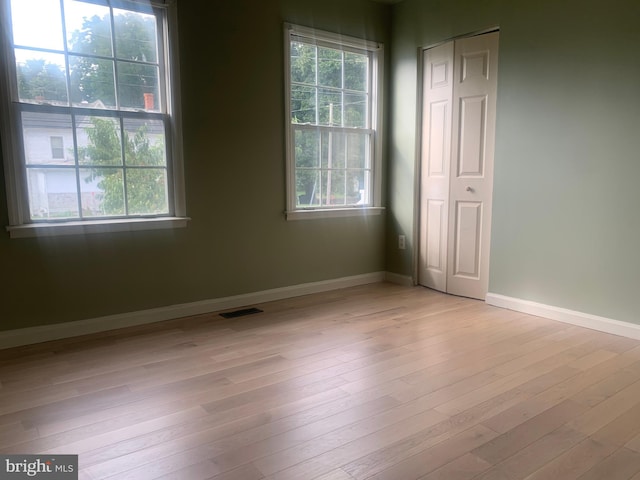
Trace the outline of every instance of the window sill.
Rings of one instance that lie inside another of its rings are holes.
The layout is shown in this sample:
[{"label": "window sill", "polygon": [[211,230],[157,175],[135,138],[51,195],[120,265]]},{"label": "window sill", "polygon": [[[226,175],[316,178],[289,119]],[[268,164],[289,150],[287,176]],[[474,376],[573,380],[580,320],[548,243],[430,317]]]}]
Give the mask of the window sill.
[{"label": "window sill", "polygon": [[46,236],[53,236],[86,234],[152,230],[180,228],[185,228],[190,217],[156,217],[154,218],[136,218],[74,222],[54,223],[37,223],[6,227],[11,238],[20,238]]},{"label": "window sill", "polygon": [[379,215],[383,213],[385,209],[384,207],[353,207],[349,208],[323,209],[302,209],[290,211],[286,211],[285,214],[287,220],[301,220],[321,218],[334,218],[360,216],[364,216]]}]

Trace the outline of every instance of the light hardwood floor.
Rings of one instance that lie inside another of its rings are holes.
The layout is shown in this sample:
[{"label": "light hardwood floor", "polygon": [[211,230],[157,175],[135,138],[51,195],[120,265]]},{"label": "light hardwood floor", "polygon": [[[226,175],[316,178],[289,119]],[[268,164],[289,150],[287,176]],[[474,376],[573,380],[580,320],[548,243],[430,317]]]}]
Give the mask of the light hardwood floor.
[{"label": "light hardwood floor", "polygon": [[38,453],[79,454],[80,479],[272,480],[401,480],[640,479],[640,342],[493,307],[477,301],[444,295],[425,289],[376,284],[258,305],[265,313],[228,320],[214,314],[10,350],[0,351],[0,453]]}]

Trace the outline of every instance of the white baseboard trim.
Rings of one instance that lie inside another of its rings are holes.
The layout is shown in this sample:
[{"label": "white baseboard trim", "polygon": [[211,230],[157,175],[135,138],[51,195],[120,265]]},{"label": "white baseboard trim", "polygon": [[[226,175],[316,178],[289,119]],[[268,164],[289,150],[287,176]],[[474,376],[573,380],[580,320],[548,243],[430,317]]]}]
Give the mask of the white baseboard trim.
[{"label": "white baseboard trim", "polygon": [[488,293],[485,300],[487,304],[537,316],[583,327],[607,333],[634,339],[640,339],[640,325],[625,322],[562,308],[492,293]]},{"label": "white baseboard trim", "polygon": [[386,282],[397,284],[403,286],[414,286],[413,278],[410,276],[402,275],[390,272],[385,272],[385,276],[384,278]]},{"label": "white baseboard trim", "polygon": [[8,348],[118,329],[128,327],[219,311],[288,298],[340,289],[355,286],[381,282],[387,278],[384,271],[371,273],[266,290],[257,292],[163,307],[84,320],[5,331],[0,331],[0,349]]}]

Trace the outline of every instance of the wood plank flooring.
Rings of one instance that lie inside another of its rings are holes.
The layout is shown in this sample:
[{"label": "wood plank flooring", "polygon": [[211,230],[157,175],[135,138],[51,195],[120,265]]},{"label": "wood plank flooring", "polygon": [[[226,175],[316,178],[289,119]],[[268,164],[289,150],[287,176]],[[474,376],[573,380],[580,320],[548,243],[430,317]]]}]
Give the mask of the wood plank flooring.
[{"label": "wood plank flooring", "polygon": [[482,302],[445,295],[427,289],[375,284],[257,305],[265,313],[230,319],[211,314],[101,334],[0,351],[0,453],[36,453],[79,454],[80,479],[273,480],[395,480],[640,479],[640,342],[489,306]]}]

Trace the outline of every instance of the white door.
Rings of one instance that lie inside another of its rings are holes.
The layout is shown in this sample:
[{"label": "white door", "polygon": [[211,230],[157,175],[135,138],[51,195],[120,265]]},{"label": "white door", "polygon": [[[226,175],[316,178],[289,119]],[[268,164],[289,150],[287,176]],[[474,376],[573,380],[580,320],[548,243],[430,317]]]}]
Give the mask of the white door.
[{"label": "white door", "polygon": [[456,40],[424,52],[421,182],[419,283],[438,290],[462,296],[484,299],[487,292],[490,238],[497,72],[498,32]]}]

